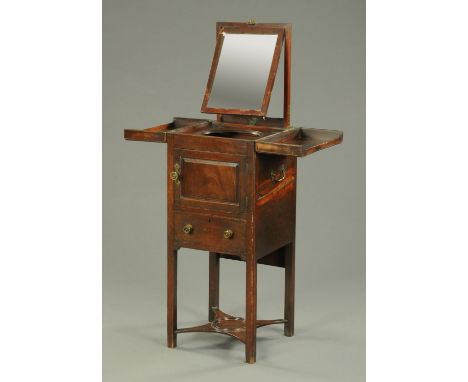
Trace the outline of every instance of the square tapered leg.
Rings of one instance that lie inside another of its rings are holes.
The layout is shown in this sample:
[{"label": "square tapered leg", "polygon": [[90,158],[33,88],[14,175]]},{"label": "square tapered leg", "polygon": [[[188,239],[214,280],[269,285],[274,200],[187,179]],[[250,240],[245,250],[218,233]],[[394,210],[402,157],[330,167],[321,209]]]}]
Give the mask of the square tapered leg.
[{"label": "square tapered leg", "polygon": [[285,265],[285,294],[284,315],[284,319],[287,320],[284,326],[284,335],[290,337],[294,335],[294,310],[295,288],[295,246],[293,242],[284,247]]},{"label": "square tapered leg", "polygon": [[257,263],[255,253],[252,253],[247,256],[246,267],[246,316],[245,320],[246,330],[246,340],[245,345],[246,363],[256,363],[256,349],[257,307]]},{"label": "square tapered leg", "polygon": [[208,319],[211,323],[215,318],[215,313],[219,306],[219,282],[220,260],[220,254],[213,252],[209,252],[209,294]]},{"label": "square tapered leg", "polygon": [[167,345],[169,348],[173,348],[177,346],[177,336],[175,332],[177,329],[177,260],[178,254],[177,250],[174,250],[172,244],[168,244],[167,263]]}]

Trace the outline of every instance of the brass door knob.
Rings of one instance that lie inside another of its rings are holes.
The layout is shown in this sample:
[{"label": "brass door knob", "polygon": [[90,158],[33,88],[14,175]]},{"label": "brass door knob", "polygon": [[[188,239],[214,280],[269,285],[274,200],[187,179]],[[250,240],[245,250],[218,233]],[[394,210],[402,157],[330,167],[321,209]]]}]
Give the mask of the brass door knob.
[{"label": "brass door knob", "polygon": [[183,232],[186,234],[191,234],[193,231],[193,226],[190,224],[185,224],[183,227]]},{"label": "brass door knob", "polygon": [[224,231],[223,235],[225,239],[231,239],[233,237],[234,233],[231,229],[228,229]]}]

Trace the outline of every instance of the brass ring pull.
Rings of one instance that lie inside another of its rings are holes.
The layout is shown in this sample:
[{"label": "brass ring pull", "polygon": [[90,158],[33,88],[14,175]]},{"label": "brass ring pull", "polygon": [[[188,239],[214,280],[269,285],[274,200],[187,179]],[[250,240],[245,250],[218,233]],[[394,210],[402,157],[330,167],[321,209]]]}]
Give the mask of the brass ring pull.
[{"label": "brass ring pull", "polygon": [[231,229],[228,229],[224,231],[223,235],[225,239],[231,239],[233,237],[234,233]]},{"label": "brass ring pull", "polygon": [[286,175],[286,170],[284,165],[282,165],[279,171],[271,170],[270,175],[270,177],[273,183],[277,183],[282,181],[285,179]]},{"label": "brass ring pull", "polygon": [[191,234],[193,231],[193,226],[190,224],[185,224],[183,227],[183,232],[186,234]]}]

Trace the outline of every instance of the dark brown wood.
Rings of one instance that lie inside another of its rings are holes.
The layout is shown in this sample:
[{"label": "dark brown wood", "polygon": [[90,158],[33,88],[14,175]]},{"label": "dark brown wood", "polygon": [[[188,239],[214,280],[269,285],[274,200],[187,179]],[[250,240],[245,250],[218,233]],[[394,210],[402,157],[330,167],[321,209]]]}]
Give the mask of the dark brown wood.
[{"label": "dark brown wood", "polygon": [[[285,25],[281,24],[260,24],[250,25],[246,23],[217,23],[217,40],[211,68],[207,84],[201,109],[202,113],[227,114],[247,115],[256,116],[266,116],[277,71],[285,30]],[[260,109],[245,109],[229,108],[209,107],[208,104],[216,74],[218,64],[222,49],[225,34],[275,34],[278,36],[270,70],[264,95]]]},{"label": "dark brown wood", "polygon": [[172,244],[168,244],[167,261],[167,345],[171,348],[176,347],[177,343],[177,340],[175,332],[177,328],[177,263],[178,251],[171,249],[173,248]]},{"label": "dark brown wood", "polygon": [[185,127],[195,128],[200,125],[203,126],[207,126],[208,122],[205,120],[186,118],[175,118],[172,122],[164,124],[141,130],[127,129],[124,130],[124,138],[127,140],[139,141],[154,142],[166,142],[166,136],[168,132]]},{"label": "dark brown wood", "polygon": [[301,157],[309,155],[315,152],[341,143],[343,139],[343,134],[341,131],[305,128],[292,128],[283,132],[257,140],[256,145],[256,152],[263,153]]},{"label": "dark brown wood", "polygon": [[182,166],[184,173],[183,183],[181,181],[181,192],[184,198],[193,199],[199,199],[211,201],[215,199],[215,202],[239,205],[240,166],[243,164],[236,160],[232,162],[210,159],[194,158],[193,153],[190,157],[186,156],[182,158]]},{"label": "dark brown wood", "polygon": [[215,252],[209,252],[209,290],[208,319],[211,323],[215,318],[215,312],[219,307],[219,283],[220,261],[220,255]]},{"label": "dark brown wood", "polygon": [[287,128],[290,126],[290,111],[291,89],[291,55],[292,33],[292,25],[288,23],[285,27],[285,33],[284,56],[284,92],[283,113],[284,127]]},{"label": "dark brown wood", "polygon": [[189,152],[177,152],[180,156],[181,165],[184,176],[180,184],[180,193],[182,198],[189,199],[196,199],[212,201],[223,203],[239,205],[240,171],[243,164],[242,157],[234,156],[230,156],[223,154],[212,154],[207,156],[204,152],[191,151]]},{"label": "dark brown wood", "polygon": [[247,210],[248,204],[247,191],[249,177],[247,175],[249,164],[246,156],[241,155],[192,150],[176,149],[174,153],[174,161],[179,164],[181,173],[179,183],[175,185],[174,203],[177,208],[190,207],[210,211],[223,211],[238,215]]},{"label": "dark brown wood", "polygon": [[[258,259],[257,260],[257,264],[267,265],[285,268],[285,264],[284,249],[280,248]],[[235,255],[219,254],[220,258],[239,261],[245,261],[245,258],[241,257],[242,256]]]},{"label": "dark brown wood", "polygon": [[[294,324],[294,261],[295,215],[297,160],[292,156],[270,155],[256,152],[256,143],[265,139],[261,137],[248,138],[240,137],[227,138],[204,135],[206,131],[223,131],[232,125],[223,121],[218,125],[186,127],[168,134],[168,143],[172,155],[168,161],[168,172],[173,172],[177,163],[179,170],[177,181],[170,179],[171,200],[170,221],[173,250],[183,247],[209,251],[209,309],[219,308],[219,262],[221,257],[246,261],[246,305],[245,320],[226,320],[215,327],[209,324],[178,330],[175,322],[168,331],[176,334],[192,331],[221,333],[231,335],[246,343],[245,355],[247,363],[254,363],[256,358],[256,330],[259,325],[257,318],[257,264],[264,264],[283,267],[285,271],[285,317],[282,321],[285,325],[285,335],[292,336]],[[287,131],[261,126],[233,125],[246,131],[256,129],[270,137],[283,137]],[[216,319],[215,313],[209,313],[209,321],[213,323]],[[227,229],[233,234],[228,239],[224,235]],[[190,230],[184,230],[189,225]]]},{"label": "dark brown wood", "polygon": [[284,331],[284,335],[290,337],[294,335],[294,319],[295,285],[295,243],[293,242],[284,247],[285,275],[285,292],[284,315],[285,322]]},{"label": "dark brown wood", "polygon": [[[178,253],[174,246],[173,232],[174,230],[172,222],[173,220],[173,185],[168,181],[167,192],[167,219],[168,223],[167,234],[167,345],[169,348],[173,348],[177,346],[177,338],[176,334],[177,324],[177,259]],[[169,137],[168,146],[168,151],[167,160],[168,168],[171,168],[172,164],[172,137]]]},{"label": "dark brown wood", "polygon": [[295,179],[296,174],[296,170],[295,166],[296,162],[295,158],[275,155],[262,154],[257,156],[257,163],[256,196],[257,200],[263,199],[272,196],[269,194],[276,192],[287,184]]},{"label": "dark brown wood", "polygon": [[166,132],[175,128],[173,123],[167,123],[150,128],[142,130],[124,129],[124,138],[127,140],[141,141],[154,142],[166,142]]},{"label": "dark brown wood", "polygon": [[[217,36],[223,31],[234,31],[238,33],[258,33],[275,31],[284,36],[285,55],[284,118],[259,118],[244,110],[233,110],[240,115],[229,114],[229,110],[216,110],[216,121],[175,117],[172,122],[141,130],[125,130],[124,137],[129,140],[167,143],[167,347],[177,347],[177,334],[192,332],[220,333],[236,338],[245,344],[245,356],[248,364],[256,361],[256,329],[261,326],[284,323],[284,336],[293,336],[294,328],[296,191],[297,187],[297,158],[309,155],[319,150],[341,143],[343,136],[341,131],[298,128],[290,127],[291,24],[254,24],[224,22],[217,24]],[[209,305],[208,323],[188,328],[177,328],[177,272],[178,252],[179,248],[191,248],[209,252]],[[280,267],[285,269],[284,318],[275,320],[257,320],[257,268],[259,264]],[[245,319],[228,315],[219,310],[220,258],[246,262]],[[219,54],[221,37],[219,37],[204,101],[205,107]],[[266,112],[270,96],[266,94],[261,112]],[[266,93],[272,91],[274,73]],[[271,69],[276,73],[277,68],[274,64]]]},{"label": "dark brown wood", "polygon": [[[273,155],[257,154],[256,156],[257,160],[256,165],[257,170],[256,183],[256,208],[255,212],[256,230],[255,234],[256,240],[256,253],[257,259],[261,258],[293,241],[295,236],[295,206],[296,184],[297,162],[296,158]],[[281,174],[284,169],[284,175],[282,180],[273,181],[271,176],[272,172]]]},{"label": "dark brown wood", "polygon": [[[245,319],[246,323],[246,338],[245,355],[247,363],[256,363],[256,336],[257,304],[257,279],[256,234],[256,205],[252,202],[251,209],[251,219],[248,220],[247,229],[246,273],[246,315]],[[249,154],[250,160],[252,164],[250,172],[251,183],[248,191],[250,195],[255,195],[256,191],[256,181],[258,169],[256,165],[257,161],[257,156],[254,151],[254,142],[252,142],[252,150]]]},{"label": "dark brown wood", "polygon": [[246,316],[245,320],[246,334],[246,342],[245,355],[247,363],[256,363],[256,344],[257,300],[257,263],[254,249],[252,247],[247,255],[246,264]]},{"label": "dark brown wood", "polygon": [[177,134],[177,140],[174,147],[175,149],[180,148],[188,148],[191,150],[202,151],[231,154],[246,155],[249,149],[248,142],[243,140],[235,140],[228,138],[216,137],[201,135],[191,135]]},{"label": "dark brown wood", "polygon": [[284,122],[283,118],[272,118],[268,117],[262,118],[258,118],[250,116],[234,115],[218,115],[221,117],[217,120],[220,122],[233,123],[242,125],[261,126],[282,127],[284,126]]},{"label": "dark brown wood", "polygon": [[284,23],[261,23],[255,22],[255,24],[251,24],[244,22],[221,21],[216,23],[216,32],[219,33],[219,31],[223,28],[229,27],[230,28],[248,28],[246,29],[251,28],[253,29],[258,28],[264,28],[283,29],[289,25],[291,25],[292,24]]},{"label": "dark brown wood", "polygon": [[[235,338],[244,343],[247,343],[247,337],[246,320],[240,317],[230,315],[223,312],[218,308],[212,308],[213,320],[209,323],[192,327],[182,328],[176,330],[176,334],[197,332],[216,333],[227,335]],[[284,319],[278,319],[274,320],[256,320],[255,324],[256,328],[274,324],[279,324],[286,323]]]},{"label": "dark brown wood", "polygon": [[284,250],[283,248],[279,248],[267,255],[260,258],[261,259],[257,259],[257,264],[268,265],[278,267],[285,268],[285,263]]},{"label": "dark brown wood", "polygon": [[[173,216],[174,238],[173,238],[176,248],[183,247],[211,251],[244,256],[246,251],[246,224],[245,220],[221,217],[211,214],[189,213],[176,211]],[[224,234],[226,230],[231,230],[233,234],[231,238],[225,238]],[[192,231],[189,233],[184,232],[184,227],[188,225],[192,225]]]}]

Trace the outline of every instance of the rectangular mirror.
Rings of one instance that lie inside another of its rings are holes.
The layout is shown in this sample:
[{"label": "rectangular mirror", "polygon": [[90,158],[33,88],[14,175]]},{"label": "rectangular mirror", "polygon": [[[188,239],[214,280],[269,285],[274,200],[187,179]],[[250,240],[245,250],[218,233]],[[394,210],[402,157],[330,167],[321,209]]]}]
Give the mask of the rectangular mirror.
[{"label": "rectangular mirror", "polygon": [[205,113],[230,114],[265,116],[268,108],[280,57],[284,33],[282,28],[251,26],[247,24],[239,27],[225,26],[220,26],[218,30],[215,52],[202,106],[201,111]]}]

